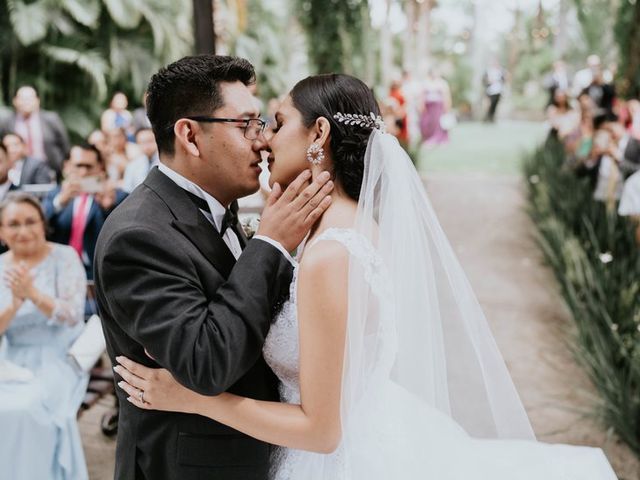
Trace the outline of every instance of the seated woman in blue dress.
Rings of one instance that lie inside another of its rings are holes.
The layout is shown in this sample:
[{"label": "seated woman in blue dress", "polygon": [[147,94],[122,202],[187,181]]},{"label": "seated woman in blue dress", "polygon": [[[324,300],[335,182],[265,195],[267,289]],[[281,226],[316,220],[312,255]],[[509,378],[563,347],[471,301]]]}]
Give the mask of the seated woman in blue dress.
[{"label": "seated woman in blue dress", "polygon": [[66,359],[67,350],[82,331],[86,288],[86,275],[78,255],[71,247],[47,242],[45,236],[45,217],[38,201],[32,197],[22,194],[6,199],[0,207],[0,237],[9,250],[0,256],[0,335],[4,335],[4,348],[0,353],[0,369],[13,370],[11,364],[22,368],[23,375],[0,375],[0,434],[0,462],[3,478],[15,480],[82,480],[88,478],[76,417],[88,382],[87,375],[76,371]]}]

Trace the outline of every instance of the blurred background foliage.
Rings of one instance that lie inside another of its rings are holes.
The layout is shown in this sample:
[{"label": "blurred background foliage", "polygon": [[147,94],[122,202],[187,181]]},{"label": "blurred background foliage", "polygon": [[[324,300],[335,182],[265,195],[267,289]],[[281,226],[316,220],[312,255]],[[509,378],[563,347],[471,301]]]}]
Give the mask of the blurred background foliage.
[{"label": "blurred background foliage", "polygon": [[[243,56],[254,62],[258,75],[260,96],[265,102],[286,92],[295,81],[311,73],[337,71],[355,74],[372,86],[380,96],[386,94],[390,82],[408,71],[414,80],[422,79],[430,67],[439,70],[451,84],[454,106],[463,117],[477,115],[483,104],[482,73],[493,57],[499,59],[510,74],[511,108],[516,111],[541,112],[546,96],[540,81],[557,58],[565,58],[572,72],[583,67],[587,54],[599,53],[605,65],[617,71],[618,90],[626,95],[634,95],[640,87],[640,3],[636,0],[565,0],[524,2],[505,0],[501,15],[512,19],[499,36],[488,37],[489,1],[457,0],[212,0],[217,52]],[[115,90],[127,93],[132,108],[138,106],[148,78],[158,67],[194,51],[192,0],[0,0],[0,105],[9,106],[17,86],[30,83],[39,90],[44,107],[59,111],[75,139],[87,135]]]},{"label": "blurred background foliage", "polygon": [[8,106],[19,85],[30,84],[38,89],[44,108],[59,111],[73,138],[84,137],[98,124],[98,118],[113,91],[125,91],[133,105],[140,104],[149,76],[161,66],[190,52],[192,43],[191,4],[188,0],[39,0],[28,2],[24,0],[1,0],[0,5],[0,100]]}]

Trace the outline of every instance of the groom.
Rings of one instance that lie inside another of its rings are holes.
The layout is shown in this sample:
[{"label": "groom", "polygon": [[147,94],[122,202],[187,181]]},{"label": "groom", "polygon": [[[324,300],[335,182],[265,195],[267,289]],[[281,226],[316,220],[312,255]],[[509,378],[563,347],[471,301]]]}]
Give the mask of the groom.
[{"label": "groom", "polygon": [[[292,277],[293,261],[287,252],[294,250],[330,202],[328,174],[312,182],[303,174],[283,192],[275,185],[255,237],[247,242],[235,218],[234,201],[259,189],[260,149],[266,148],[261,120],[248,86],[254,81],[254,69],[246,60],[224,56],[207,55],[183,58],[156,73],[149,83],[147,102],[148,113],[159,148],[160,166],[151,170],[146,180],[111,214],[100,233],[95,258],[97,297],[111,361],[121,354],[149,366],[167,368],[185,387],[209,396],[226,391],[262,400],[278,400],[276,379],[260,354],[274,312],[287,293]],[[223,425],[195,415],[148,411],[133,407],[119,388],[120,411],[115,479],[158,480],[264,480],[268,478],[270,446]]]}]

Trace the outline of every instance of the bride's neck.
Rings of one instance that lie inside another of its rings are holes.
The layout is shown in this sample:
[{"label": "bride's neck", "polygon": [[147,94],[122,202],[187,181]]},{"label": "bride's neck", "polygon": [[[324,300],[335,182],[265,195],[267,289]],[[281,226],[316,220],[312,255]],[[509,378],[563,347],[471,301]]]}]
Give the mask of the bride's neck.
[{"label": "bride's neck", "polygon": [[357,208],[357,201],[350,197],[337,185],[331,194],[332,202],[314,228],[311,233],[311,237],[315,237],[325,230],[331,228],[352,228],[354,224]]}]

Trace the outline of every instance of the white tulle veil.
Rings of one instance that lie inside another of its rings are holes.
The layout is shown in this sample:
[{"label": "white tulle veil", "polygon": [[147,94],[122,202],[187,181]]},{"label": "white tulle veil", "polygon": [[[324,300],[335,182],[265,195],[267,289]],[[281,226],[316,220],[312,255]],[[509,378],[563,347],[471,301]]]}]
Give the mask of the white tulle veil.
[{"label": "white tulle veil", "polygon": [[[375,363],[370,351],[373,346],[393,363],[388,374],[393,381],[425,402],[450,416],[473,437],[533,439],[534,435],[526,414],[477,299],[440,225],[420,179],[410,159],[395,137],[374,129],[366,150],[364,178],[361,190],[355,229],[374,244],[386,270],[388,297],[382,300],[388,306],[383,319],[375,310],[375,302],[370,302],[371,286],[356,264],[350,269],[348,330],[343,387],[343,414],[348,416],[352,401],[360,395],[360,387],[372,370],[388,368],[383,363]],[[388,345],[389,330],[395,330],[396,345]]]},{"label": "white tulle veil", "polygon": [[[343,434],[341,445],[336,455],[302,454],[287,479],[386,479],[395,472],[402,478],[427,478],[425,466],[430,464],[428,445],[419,445],[427,433],[419,430],[430,427],[417,419],[422,409],[436,409],[454,420],[473,438],[534,439],[532,428],[476,297],[443,232],[427,196],[421,180],[408,156],[395,137],[374,129],[367,146],[363,182],[359,199],[355,230],[373,247],[350,257],[348,301],[349,307],[341,403]],[[424,454],[423,461],[411,462],[400,452],[411,450],[410,458]],[[388,396],[391,390],[402,391],[403,395]]]}]

